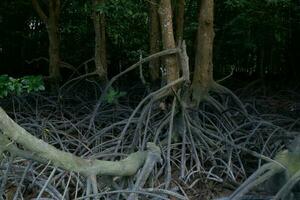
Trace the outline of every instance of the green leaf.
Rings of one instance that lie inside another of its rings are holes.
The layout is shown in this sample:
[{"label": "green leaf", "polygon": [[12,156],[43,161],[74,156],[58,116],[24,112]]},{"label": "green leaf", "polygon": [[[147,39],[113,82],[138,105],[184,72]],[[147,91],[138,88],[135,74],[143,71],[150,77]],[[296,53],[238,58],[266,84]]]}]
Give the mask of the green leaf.
[{"label": "green leaf", "polygon": [[118,99],[126,95],[127,93],[122,91],[120,92],[117,90],[111,87],[111,89],[110,87],[105,97],[106,102],[110,104],[116,104],[118,101]]},{"label": "green leaf", "polygon": [[21,78],[16,79],[7,75],[1,75],[0,78],[0,98],[6,97],[9,94],[20,95],[24,92],[28,92],[27,93],[40,91],[45,89],[42,77],[40,76],[25,76]]}]

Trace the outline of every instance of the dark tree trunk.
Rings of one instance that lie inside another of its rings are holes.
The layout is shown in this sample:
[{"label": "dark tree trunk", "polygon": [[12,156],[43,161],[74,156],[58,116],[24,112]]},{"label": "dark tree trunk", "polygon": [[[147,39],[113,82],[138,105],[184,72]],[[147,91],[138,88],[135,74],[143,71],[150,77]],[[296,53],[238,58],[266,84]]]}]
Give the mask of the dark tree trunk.
[{"label": "dark tree trunk", "polygon": [[54,81],[54,82],[58,82],[61,78],[60,69],[60,48],[59,29],[58,31],[59,25],[60,5],[60,0],[52,0],[50,1],[49,2],[49,16],[48,21],[47,28],[49,39],[49,73],[50,79]]},{"label": "dark tree trunk", "polygon": [[95,34],[95,65],[97,73],[98,74],[100,79],[103,83],[107,83],[107,69],[106,50],[106,45],[105,24],[105,15],[102,13],[96,10],[97,6],[97,5],[105,3],[104,2],[104,0],[94,0],[93,5],[94,3],[94,8],[93,19]]},{"label": "dark tree trunk", "polygon": [[49,41],[49,77],[52,82],[56,85],[61,78],[60,69],[60,48],[59,29],[60,7],[60,0],[51,0],[49,1],[48,10],[49,16],[47,16],[40,6],[40,5],[37,0],[32,0],[32,2],[33,6],[40,17],[44,22],[46,24]]},{"label": "dark tree trunk", "polygon": [[[152,0],[149,4],[150,27],[150,54],[154,54],[160,51],[160,28],[158,12],[158,1],[156,0]],[[160,76],[160,60],[158,57],[157,59],[151,60],[149,63],[150,74],[152,82],[155,83],[159,80]]]},{"label": "dark tree trunk", "polygon": [[177,43],[182,40],[183,40],[184,24],[184,14],[185,4],[185,0],[178,0],[178,5],[176,19],[176,41]]}]

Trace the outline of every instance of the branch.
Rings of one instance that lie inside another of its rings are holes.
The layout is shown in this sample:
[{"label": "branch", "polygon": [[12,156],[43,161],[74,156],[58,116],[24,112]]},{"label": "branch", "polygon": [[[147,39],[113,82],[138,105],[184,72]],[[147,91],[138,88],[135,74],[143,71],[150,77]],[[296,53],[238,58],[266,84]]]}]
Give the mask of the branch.
[{"label": "branch", "polygon": [[[19,144],[39,158],[47,160],[52,162],[56,166],[64,169],[70,171],[74,171],[86,176],[98,175],[121,176],[130,176],[135,174],[140,167],[144,165],[145,159],[146,161],[148,155],[152,148],[147,151],[141,151],[130,154],[127,158],[119,161],[113,161],[91,160],[81,158],[74,155],[70,153],[62,151],[57,149],[53,146],[35,137],[29,133],[12,120],[0,106],[0,129],[3,134],[0,133],[0,137],[5,136],[1,138],[0,149],[9,150],[9,146],[14,144],[11,142],[15,142]],[[10,139],[10,143],[6,142],[6,143],[1,139],[6,137]]]},{"label": "branch", "polygon": [[[151,149],[151,154],[150,152],[145,162],[144,166],[139,175],[134,186],[133,190],[138,190],[142,188],[145,184],[156,163],[158,162],[162,162],[161,155],[161,150],[156,146],[152,143],[148,144],[147,148],[150,149]],[[137,199],[137,193],[131,193],[129,197],[128,196],[128,200],[133,200]]]},{"label": "branch", "polygon": [[216,81],[218,83],[222,82],[226,80],[232,76],[234,72],[235,68],[236,67],[231,67],[231,71],[229,75],[226,76],[221,79]]},{"label": "branch", "polygon": [[[0,134],[0,153],[2,154],[6,151],[10,152],[13,155],[18,155],[18,156],[26,159],[31,160],[37,161],[44,164],[47,164],[47,160],[46,160],[35,155],[34,154],[34,153],[26,151],[20,149],[4,135],[2,134]],[[0,161],[1,159],[1,154],[0,156]]]},{"label": "branch", "polygon": [[42,20],[47,24],[48,22],[48,18],[45,13],[40,6],[40,3],[39,5],[38,0],[32,0],[32,4],[37,13]]},{"label": "branch", "polygon": [[99,99],[96,104],[90,120],[89,129],[90,129],[92,125],[97,114],[98,110],[102,103],[104,98],[106,95],[108,90],[111,86],[118,78],[127,73],[138,67],[142,64],[146,62],[148,62],[154,59],[164,56],[178,53],[180,50],[179,48],[175,48],[173,49],[169,49],[161,51],[157,53],[151,55],[143,59],[129,67],[125,70],[113,77],[111,79],[106,86]]}]

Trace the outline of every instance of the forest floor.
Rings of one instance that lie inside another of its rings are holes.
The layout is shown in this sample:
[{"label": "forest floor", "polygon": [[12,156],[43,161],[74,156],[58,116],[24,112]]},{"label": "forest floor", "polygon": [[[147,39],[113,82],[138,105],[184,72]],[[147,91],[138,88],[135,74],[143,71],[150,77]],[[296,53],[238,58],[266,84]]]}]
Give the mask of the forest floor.
[{"label": "forest floor", "polygon": [[[129,126],[126,120],[130,119],[136,107],[146,94],[145,89],[138,86],[119,89],[126,92],[126,95],[108,97],[101,106],[94,119],[94,124],[90,121],[99,93],[100,88],[92,82],[86,82],[74,88],[60,90],[58,95],[43,94],[38,93],[0,100],[1,107],[20,125],[34,135],[62,150],[67,151],[82,157],[98,159],[120,159],[126,153],[139,148],[145,148],[145,143],[155,138],[163,144],[165,139],[155,135],[157,131],[161,126],[157,121],[163,121],[168,114],[172,106],[166,105],[163,109],[159,103],[153,106],[152,115],[156,120],[149,119],[150,123],[138,123],[141,119],[134,115]],[[232,116],[237,118],[233,129],[228,131],[237,131],[250,136],[245,139],[235,138],[236,144],[243,145],[248,148],[270,157],[274,156],[277,152],[285,148],[289,140],[289,136],[284,137],[281,127],[292,135],[300,132],[300,88],[277,88],[266,86],[262,87],[259,82],[240,89],[235,89],[235,93],[241,100],[251,116],[257,122],[244,126],[238,114]],[[186,150],[185,170],[182,170],[182,156],[178,152],[182,151],[181,138],[172,138],[171,162],[172,166],[172,180],[168,190],[178,193],[191,199],[212,199],[222,196],[227,196],[247,176],[253,172],[262,161],[244,152],[229,149],[228,144],[218,144],[225,148],[223,154],[215,151],[214,160],[228,160],[223,166],[232,166],[221,168],[216,170],[206,156],[201,154],[201,148],[199,148],[199,158],[195,161],[187,159],[194,156]],[[55,199],[71,199],[85,195],[85,180],[77,174],[57,169],[50,183],[46,182],[53,171],[53,167],[17,158],[13,161],[8,158],[3,160],[0,171],[6,174],[6,185],[0,184],[5,190],[6,197],[13,195],[18,188],[21,180],[23,184],[19,193],[26,199],[34,198],[42,192],[44,197]],[[134,178],[124,180],[116,179],[114,185],[99,183],[99,188],[103,199],[117,199],[116,196],[112,197],[108,191],[121,191],[132,186]],[[148,182],[148,187],[162,189],[165,183],[162,179],[163,167],[157,166],[153,172],[152,180]],[[194,168],[196,162],[204,158],[200,171]],[[122,146],[118,148],[118,140],[124,140]],[[141,115],[146,110],[140,110],[136,115]],[[235,158],[227,159],[228,152],[234,152],[228,156]],[[120,135],[126,128],[126,134],[121,137]],[[229,106],[229,110],[236,110],[234,106]],[[143,199],[150,199],[151,194],[147,196]],[[168,151],[163,147],[163,151]],[[240,165],[235,163],[244,163]]]},{"label": "forest floor", "polygon": [[[248,109],[253,111],[252,115],[258,116],[262,119],[286,129],[296,135],[300,135],[300,127],[298,123],[300,119],[300,86],[287,86],[283,84],[279,85],[272,83],[265,85],[259,80],[257,80],[238,89],[235,89],[234,93],[239,97],[245,106],[249,106]],[[191,199],[214,199],[216,196],[221,197],[227,197],[234,191],[237,186],[232,181],[220,183],[213,181],[209,181],[208,184],[199,183],[192,192],[194,195]],[[263,194],[254,193],[246,197],[245,200],[251,199],[256,200],[267,200],[271,199],[271,195],[260,191]],[[281,149],[285,149],[287,144],[286,141],[289,136],[279,138],[275,146],[280,147],[270,154],[265,154],[270,157]],[[256,160],[245,167],[248,175],[251,175],[257,167],[257,160]],[[276,133],[270,130],[267,135],[271,136],[272,134],[276,135]],[[254,133],[257,127],[252,127],[254,128],[248,131]],[[266,149],[272,145],[266,143]],[[249,155],[245,155],[244,159],[249,159]],[[262,152],[261,150],[256,152]]]}]

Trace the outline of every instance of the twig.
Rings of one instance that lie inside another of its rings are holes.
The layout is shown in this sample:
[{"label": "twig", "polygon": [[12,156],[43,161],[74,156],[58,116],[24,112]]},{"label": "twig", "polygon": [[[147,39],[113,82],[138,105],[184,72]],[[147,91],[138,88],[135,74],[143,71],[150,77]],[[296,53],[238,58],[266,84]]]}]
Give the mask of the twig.
[{"label": "twig", "polygon": [[22,177],[19,183],[18,182],[18,186],[14,196],[13,200],[17,200],[19,194],[22,186],[25,179],[25,175],[26,176],[28,171],[30,168],[32,164],[32,162],[30,162],[27,166],[23,173]]},{"label": "twig", "polygon": [[46,182],[43,187],[40,191],[36,199],[36,200],[40,200],[41,197],[46,188],[50,182],[55,173],[57,169],[56,166],[52,171]]}]

